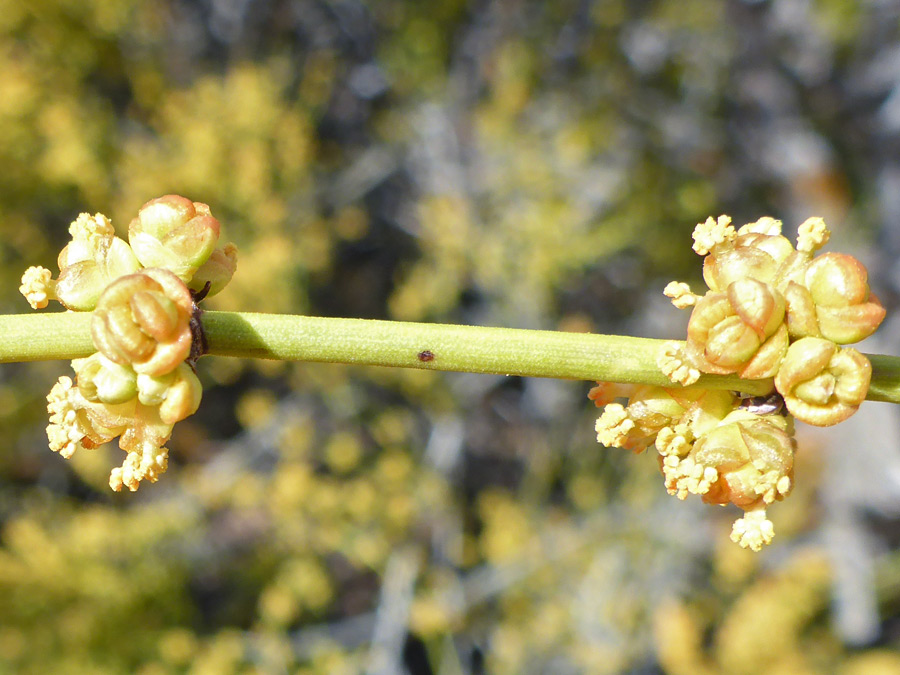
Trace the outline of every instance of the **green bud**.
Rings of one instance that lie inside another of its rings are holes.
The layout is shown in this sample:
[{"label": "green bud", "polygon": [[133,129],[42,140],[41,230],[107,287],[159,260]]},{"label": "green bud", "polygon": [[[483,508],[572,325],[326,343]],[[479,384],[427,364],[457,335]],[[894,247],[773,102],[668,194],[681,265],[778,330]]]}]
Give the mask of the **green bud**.
[{"label": "green bud", "polygon": [[71,224],[69,231],[73,238],[61,252],[58,258],[60,274],[54,288],[56,297],[66,308],[76,311],[93,311],[104,288],[120,276],[131,274],[140,269],[140,264],[128,244],[114,235],[114,231],[108,219],[101,214],[90,215],[84,212]]},{"label": "green bud", "polygon": [[715,469],[718,478],[703,496],[705,502],[721,504],[732,503],[745,509],[761,503],[770,503],[784,498],[792,486],[794,450],[793,429],[789,419],[778,415],[759,416],[742,410],[735,410],[716,427],[696,441],[690,456],[696,464]]},{"label": "green bud", "polygon": [[752,278],[744,278],[731,283],[725,292],[709,292],[695,303],[689,323],[686,355],[691,364],[703,372],[720,374],[737,373],[742,377],[752,379],[772,377],[788,345],[788,334],[784,322],[785,306],[784,297],[768,284]]},{"label": "green bud", "polygon": [[201,292],[208,282],[210,286],[207,293],[207,297],[217,294],[226,286],[231,279],[235,271],[237,262],[237,248],[234,244],[230,243],[223,247],[215,249],[210,257],[194,274],[188,286],[193,292]]},{"label": "green bud", "polygon": [[77,359],[72,362],[73,368],[77,374],[77,386],[81,394],[87,401],[103,403],[113,405],[127,402],[134,398],[137,393],[136,374],[130,367],[115,363],[106,358],[99,352],[90,357],[83,359]]},{"label": "green bud", "polygon": [[129,224],[129,241],[139,261],[146,267],[158,267],[168,269],[185,282],[190,281],[195,272],[209,259],[215,248],[219,236],[220,224],[211,214],[207,205],[175,195],[167,195],[148,202],[141,207],[138,216]]},{"label": "green bud", "polygon": [[871,378],[871,365],[867,358],[853,348],[842,348],[827,339],[812,337],[805,337],[791,344],[775,378],[775,386],[784,399],[789,412],[800,420],[816,426],[829,426],[839,423],[854,414],[866,396]]},{"label": "green bud", "polygon": [[176,369],[169,373],[159,376],[154,376],[142,373],[137,375],[137,387],[139,400],[143,405],[150,406],[159,406],[165,399],[169,388],[175,380]]},{"label": "green bud", "polygon": [[192,340],[190,324],[194,303],[187,288],[174,274],[166,270],[151,268],[118,279],[107,287],[100,298],[92,318],[91,331],[95,347],[109,359],[122,365],[130,365],[136,372],[157,376],[169,373],[189,356]]},{"label": "green bud", "polygon": [[182,363],[175,372],[175,376],[167,391],[165,399],[160,406],[159,412],[161,420],[167,424],[174,424],[196,412],[200,404],[202,393],[202,386],[199,380],[190,367]]}]

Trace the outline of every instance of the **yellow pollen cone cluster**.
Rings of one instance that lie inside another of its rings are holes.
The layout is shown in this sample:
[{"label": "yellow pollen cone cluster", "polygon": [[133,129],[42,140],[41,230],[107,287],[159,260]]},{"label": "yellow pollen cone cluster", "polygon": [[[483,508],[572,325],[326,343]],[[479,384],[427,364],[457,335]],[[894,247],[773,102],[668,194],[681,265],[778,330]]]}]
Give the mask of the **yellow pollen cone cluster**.
[{"label": "yellow pollen cone cluster", "polygon": [[871,336],[883,320],[886,311],[870,291],[866,268],[852,256],[831,252],[814,255],[831,237],[822,218],[810,218],[799,227],[796,248],[781,232],[781,221],[766,217],[735,230],[727,215],[698,224],[694,232],[694,250],[705,256],[703,274],[708,290],[703,296],[693,294],[685,283],[671,282],[664,291],[678,308],[692,307],[686,344],[671,343],[660,353],[658,365],[673,382],[690,386],[702,373],[736,374],[745,379],[775,378],[775,385],[793,416],[810,424],[827,427],[849,417],[865,397],[871,374],[870,364],[858,351],[844,346]]},{"label": "yellow pollen cone cluster", "polygon": [[110,488],[136,490],[143,479],[154,483],[167,468],[168,452],[165,446],[174,424],[197,411],[203,389],[189,360],[199,336],[195,334],[190,320],[199,312],[197,301],[224,288],[236,268],[236,249],[232,243],[217,249],[220,227],[206,205],[175,195],[168,195],[146,203],[129,227],[129,242],[117,237],[110,221],[101,214],[81,214],[68,228],[72,238],[60,254],[58,279],[46,268],[32,267],[24,273],[20,290],[34,309],[46,307],[52,298],[71,311],[92,311],[91,334],[97,353],[71,362],[76,378],[61,377],[48,396],[49,425],[47,431],[51,449],[68,458],[79,449],[94,448],[119,436],[119,445],[127,454],[122,466],[111,471]]},{"label": "yellow pollen cone cluster", "polygon": [[[836,253],[814,254],[830,239],[823,219],[811,217],[799,227],[796,247],[781,234],[781,222],[767,217],[735,229],[727,215],[696,225],[693,250],[705,257],[703,275],[708,289],[704,295],[694,294],[686,283],[671,281],[663,291],[678,309],[692,308],[685,343],[668,342],[661,349],[656,363],[675,385],[693,385],[702,374],[733,374],[755,380],[772,378],[773,390],[767,397],[745,398],[734,392],[599,383],[589,397],[605,409],[595,425],[599,443],[639,452],[654,445],[668,492],[682,500],[694,493],[710,504],[736,504],[746,513],[734,523],[731,539],[743,547],[758,551],[774,537],[774,527],[765,514],[767,506],[788,496],[793,486],[794,418],[819,426],[835,425],[851,416],[867,396],[872,367],[864,355],[846,345],[871,336],[885,316],[884,308],[870,291],[865,267],[852,256]],[[628,399],[625,405],[614,401],[618,398]]]}]

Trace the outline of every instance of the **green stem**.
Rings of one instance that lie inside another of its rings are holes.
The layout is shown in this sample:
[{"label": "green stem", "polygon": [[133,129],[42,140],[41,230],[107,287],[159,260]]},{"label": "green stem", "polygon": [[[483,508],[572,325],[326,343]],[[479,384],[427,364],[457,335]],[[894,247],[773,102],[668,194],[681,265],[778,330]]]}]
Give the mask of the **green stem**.
[{"label": "green stem", "polygon": [[[672,386],[655,364],[662,340],[633,337],[487,327],[211,311],[202,315],[211,355],[385,366],[568,379],[593,380]],[[67,359],[87,356],[95,351],[90,336],[90,313],[66,313],[0,316],[0,362]],[[873,376],[868,399],[900,403],[900,357],[872,355]],[[760,395],[772,390],[771,380],[744,381],[734,376],[703,376],[696,386],[737,390]]]},{"label": "green stem", "polygon": [[0,362],[14,362],[80,358],[95,352],[90,333],[91,314],[86,312],[51,313],[12,315],[0,315]]},{"label": "green stem", "polygon": [[[633,337],[504,328],[268,314],[209,312],[202,315],[211,354],[284,360],[328,362],[568,379],[599,380],[672,386],[656,365],[656,356],[663,341]],[[697,386],[748,390],[752,393],[766,393],[772,389],[771,380],[750,382],[734,377],[703,376]]]}]

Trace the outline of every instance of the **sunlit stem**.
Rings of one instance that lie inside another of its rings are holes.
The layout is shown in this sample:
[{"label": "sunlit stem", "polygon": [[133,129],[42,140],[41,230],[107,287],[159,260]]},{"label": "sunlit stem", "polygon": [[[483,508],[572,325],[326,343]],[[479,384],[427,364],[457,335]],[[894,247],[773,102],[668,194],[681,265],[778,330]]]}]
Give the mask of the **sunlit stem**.
[{"label": "sunlit stem", "polygon": [[[437,370],[673,386],[657,368],[656,359],[662,340],[633,337],[517,329],[368,320],[210,311],[202,315],[210,355],[400,367]],[[0,316],[0,362],[82,358],[95,351],[90,336],[90,313],[65,313]],[[900,357],[872,355],[873,376],[868,399],[900,403]],[[733,376],[704,376],[693,386],[730,389],[756,395],[770,392],[772,380],[742,380]]]},{"label": "sunlit stem", "polygon": [[[662,341],[643,338],[564,332],[471,326],[265,314],[209,312],[203,316],[211,354],[287,360],[347,363],[464,372],[587,380],[603,380],[671,386],[671,382],[660,372],[656,364],[656,356]],[[746,383],[735,377],[714,377],[697,384],[734,389],[748,385],[754,393],[771,391],[771,381]]]}]

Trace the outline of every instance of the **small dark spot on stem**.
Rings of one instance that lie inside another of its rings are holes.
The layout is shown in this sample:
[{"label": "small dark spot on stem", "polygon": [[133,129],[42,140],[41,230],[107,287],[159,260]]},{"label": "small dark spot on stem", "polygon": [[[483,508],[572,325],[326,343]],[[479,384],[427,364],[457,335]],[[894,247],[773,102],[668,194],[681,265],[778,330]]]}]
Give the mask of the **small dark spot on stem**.
[{"label": "small dark spot on stem", "polygon": [[419,361],[424,362],[429,362],[434,360],[435,356],[433,352],[429,350],[425,350],[418,353],[417,357]]}]

